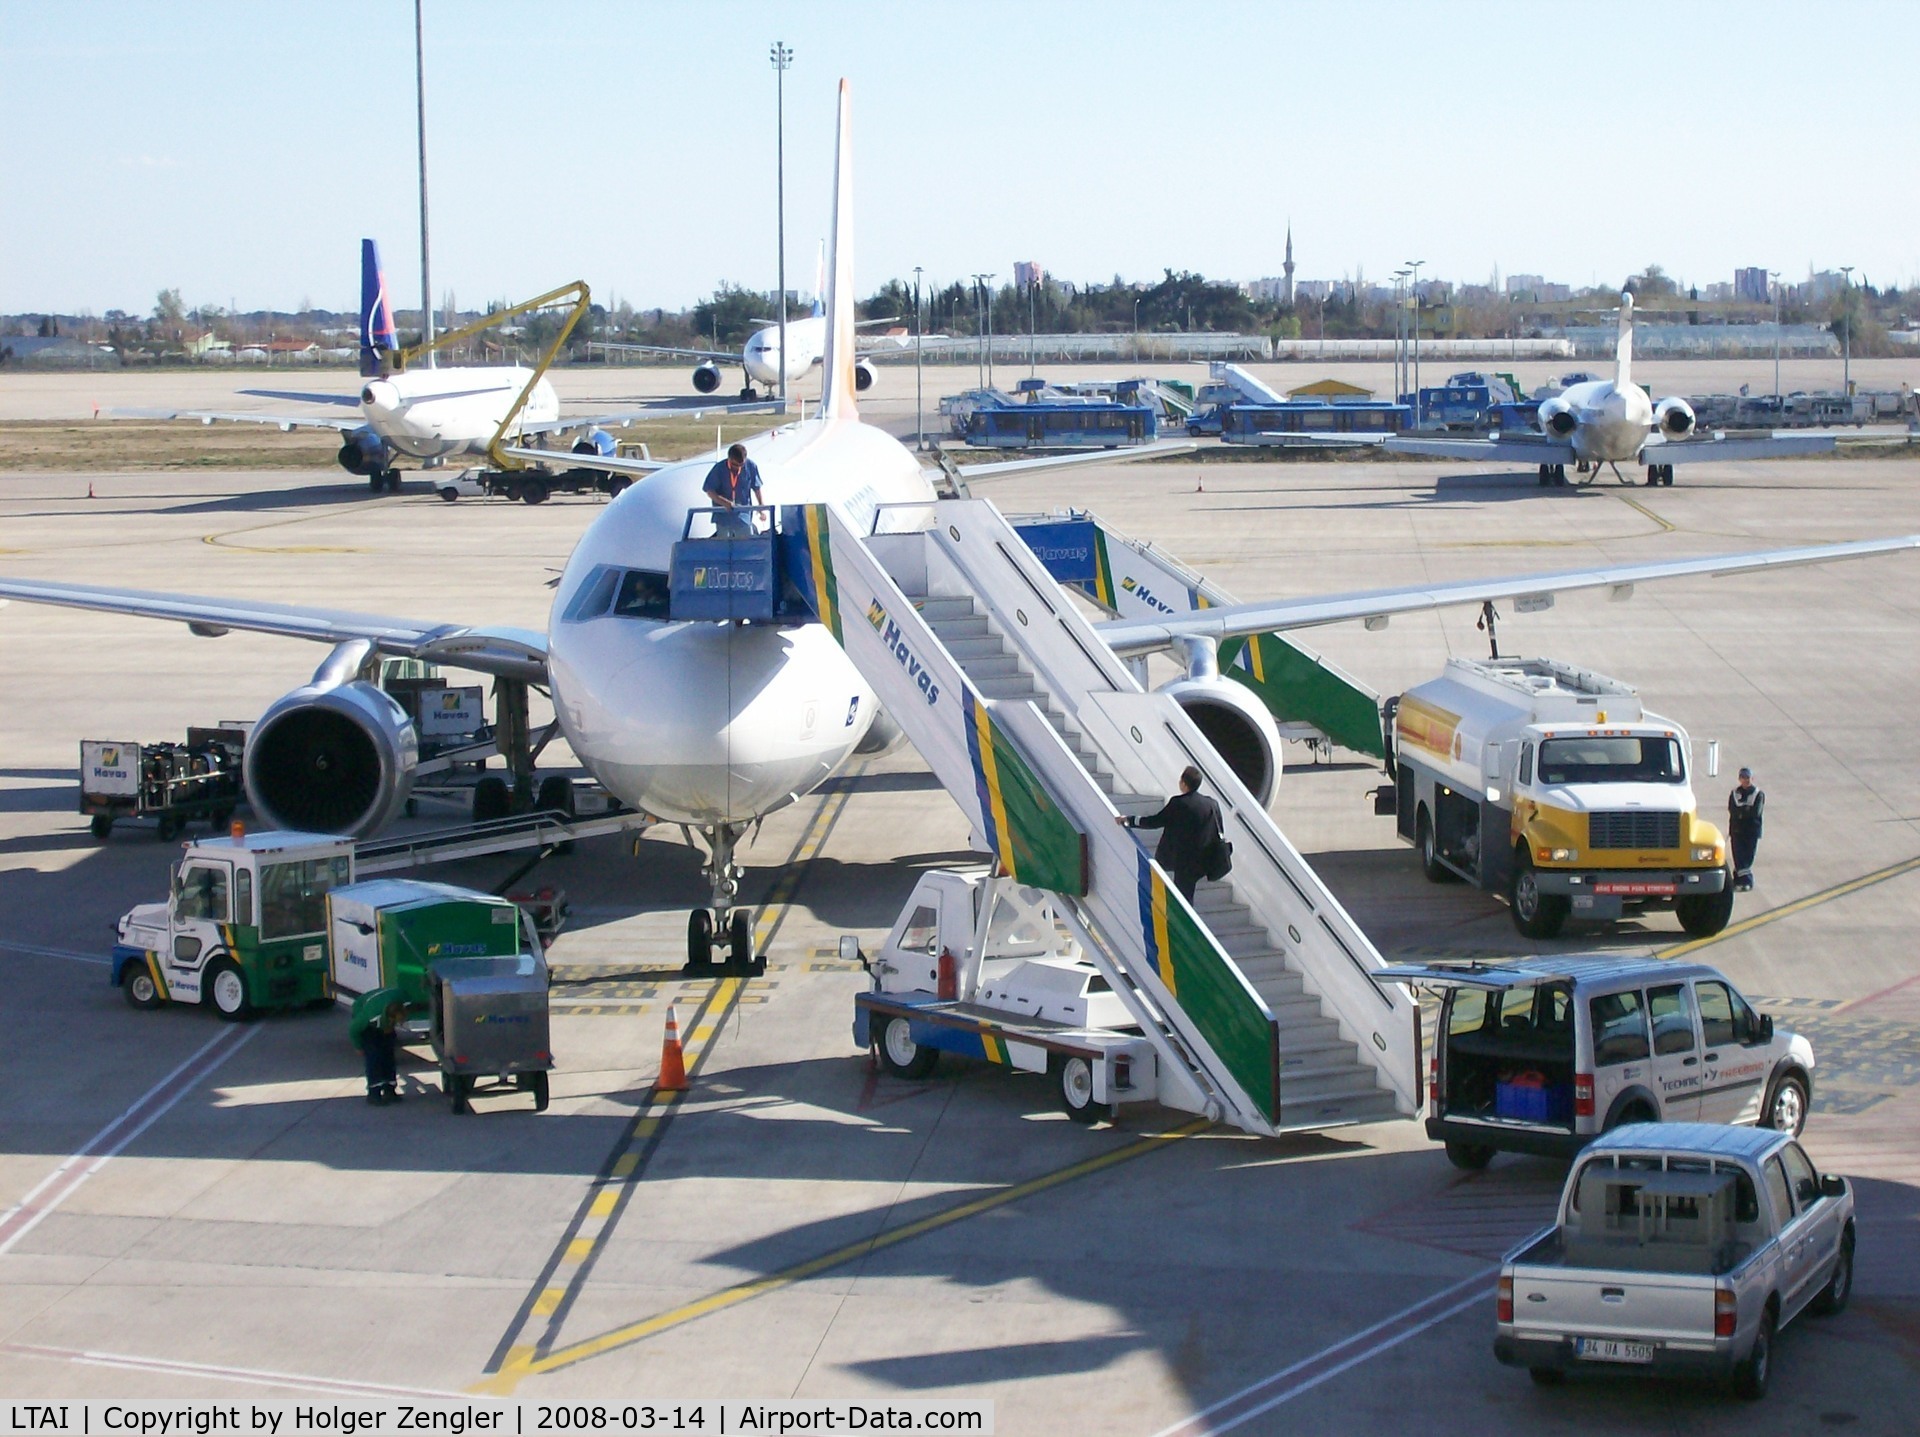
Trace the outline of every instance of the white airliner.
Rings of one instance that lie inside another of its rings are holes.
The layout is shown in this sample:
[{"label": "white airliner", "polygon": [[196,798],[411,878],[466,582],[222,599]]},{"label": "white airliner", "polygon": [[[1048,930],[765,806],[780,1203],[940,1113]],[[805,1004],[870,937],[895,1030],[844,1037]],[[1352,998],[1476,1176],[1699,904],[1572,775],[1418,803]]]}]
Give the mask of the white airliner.
[{"label": "white airliner", "polygon": [[1836,442],[1832,434],[1778,433],[1752,438],[1695,438],[1695,413],[1685,400],[1675,395],[1654,403],[1646,391],[1632,380],[1633,295],[1624,292],[1619,312],[1615,376],[1575,384],[1539,404],[1539,434],[1506,434],[1487,439],[1452,439],[1414,435],[1388,436],[1381,445],[1388,451],[1437,457],[1514,460],[1537,464],[1540,484],[1566,484],[1566,465],[1572,463],[1591,480],[1606,465],[1624,480],[1619,465],[1645,465],[1647,485],[1673,484],[1673,467],[1679,463],[1762,459],[1831,452]]},{"label": "white airliner", "polygon": [[[156,417],[271,424],[286,432],[301,427],[331,428],[344,436],[337,462],[350,473],[367,477],[372,493],[398,492],[402,480],[396,462],[404,457],[434,468],[453,458],[482,456],[534,372],[520,365],[391,370],[388,357],[399,346],[375,241],[363,238],[359,338],[363,384],[357,395],[272,391],[243,391],[252,395],[357,411],[357,417],[242,411],[170,411]],[[532,388],[511,429],[523,441],[577,433],[574,451],[604,456],[615,453],[615,444],[607,429],[664,412],[693,413],[680,405],[653,405],[620,412],[562,419],[553,385],[543,376]]]},{"label": "white airliner", "polygon": [[[689,958],[709,957],[717,928],[725,930],[736,962],[749,955],[748,914],[729,912],[737,887],[734,847],[747,826],[809,792],[851,755],[889,747],[900,731],[877,710],[873,691],[820,623],[779,627],[674,621],[669,616],[669,551],[692,523],[706,525],[705,460],[661,467],[596,514],[561,576],[546,631],[430,622],[255,601],[232,601],[53,582],[0,579],[0,597],[184,622],[208,637],[236,629],[305,638],[335,646],[312,680],[274,703],[253,728],[244,773],[254,813],[272,825],[365,835],[381,828],[402,808],[412,783],[415,737],[402,710],[367,679],[380,654],[400,655],[550,687],[558,724],[575,755],[617,798],[659,819],[702,832],[712,905],[689,916]],[[770,505],[831,503],[862,533],[882,505],[922,506],[935,498],[934,478],[897,439],[861,421],[855,398],[849,93],[840,87],[823,403],[817,416],[747,441]],[[1118,652],[1133,655],[1171,647],[1207,652],[1175,695],[1182,704],[1205,704],[1204,681],[1235,687],[1212,668],[1210,639],[1585,588],[1610,587],[1618,597],[1650,579],[1818,562],[1920,546],[1914,537],[1227,606],[1107,625],[1101,631]],[[972,474],[1166,453],[1190,444],[976,466]]]}]

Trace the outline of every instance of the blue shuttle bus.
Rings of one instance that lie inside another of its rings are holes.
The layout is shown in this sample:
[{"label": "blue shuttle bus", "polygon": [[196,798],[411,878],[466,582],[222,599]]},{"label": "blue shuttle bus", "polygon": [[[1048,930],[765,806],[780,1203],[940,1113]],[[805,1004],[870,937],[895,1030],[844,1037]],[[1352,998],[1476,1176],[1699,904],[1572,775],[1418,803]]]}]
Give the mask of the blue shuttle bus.
[{"label": "blue shuttle bus", "polygon": [[1221,439],[1227,443],[1250,445],[1283,443],[1292,437],[1319,433],[1340,434],[1380,434],[1401,432],[1411,425],[1411,409],[1409,405],[1378,401],[1333,403],[1294,401],[1280,404],[1238,404],[1226,407],[1221,414]]},{"label": "blue shuttle bus", "polygon": [[1151,442],[1157,437],[1157,420],[1153,409],[1142,405],[1037,402],[976,409],[967,419],[964,439],[969,446],[1011,449],[1092,447],[1113,448],[1135,446]]}]

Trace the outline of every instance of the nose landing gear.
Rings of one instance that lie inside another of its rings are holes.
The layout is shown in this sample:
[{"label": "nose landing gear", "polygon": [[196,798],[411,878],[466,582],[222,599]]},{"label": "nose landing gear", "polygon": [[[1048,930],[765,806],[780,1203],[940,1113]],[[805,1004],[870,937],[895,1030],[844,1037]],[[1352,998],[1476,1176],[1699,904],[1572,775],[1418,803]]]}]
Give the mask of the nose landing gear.
[{"label": "nose landing gear", "polygon": [[[687,976],[758,976],[765,973],[765,956],[753,954],[753,921],[749,909],[733,907],[743,870],[733,862],[734,849],[742,831],[741,826],[723,823],[704,827],[702,832],[711,853],[703,868],[712,888],[711,908],[696,909],[689,915]],[[725,945],[728,957],[716,964],[713,951],[717,945]]]}]

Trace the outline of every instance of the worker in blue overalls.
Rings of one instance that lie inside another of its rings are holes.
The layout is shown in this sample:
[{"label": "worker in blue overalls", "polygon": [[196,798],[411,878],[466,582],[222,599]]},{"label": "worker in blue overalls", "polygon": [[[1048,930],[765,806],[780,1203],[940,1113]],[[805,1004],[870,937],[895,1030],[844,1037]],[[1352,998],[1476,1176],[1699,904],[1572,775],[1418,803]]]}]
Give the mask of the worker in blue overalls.
[{"label": "worker in blue overalls", "polygon": [[750,508],[762,502],[761,477],[757,465],[748,457],[744,444],[736,443],[729,448],[725,459],[712,466],[702,487],[719,513],[715,514],[715,533],[721,537],[743,537],[753,532]]}]

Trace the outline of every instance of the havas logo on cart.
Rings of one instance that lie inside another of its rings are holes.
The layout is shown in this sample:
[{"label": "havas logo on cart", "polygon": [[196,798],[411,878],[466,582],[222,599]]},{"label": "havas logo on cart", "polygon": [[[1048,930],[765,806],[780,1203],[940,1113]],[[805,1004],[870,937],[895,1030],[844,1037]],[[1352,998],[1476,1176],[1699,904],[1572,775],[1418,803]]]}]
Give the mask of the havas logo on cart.
[{"label": "havas logo on cart", "polygon": [[940,691],[929,672],[904,641],[898,624],[890,618],[877,599],[870,603],[866,618],[879,636],[883,644],[916,683],[930,706],[937,703]]},{"label": "havas logo on cart", "polygon": [[1123,590],[1155,609],[1161,612],[1170,614],[1176,612],[1172,607],[1161,600],[1150,590],[1132,577],[1126,577],[1122,583]]}]

